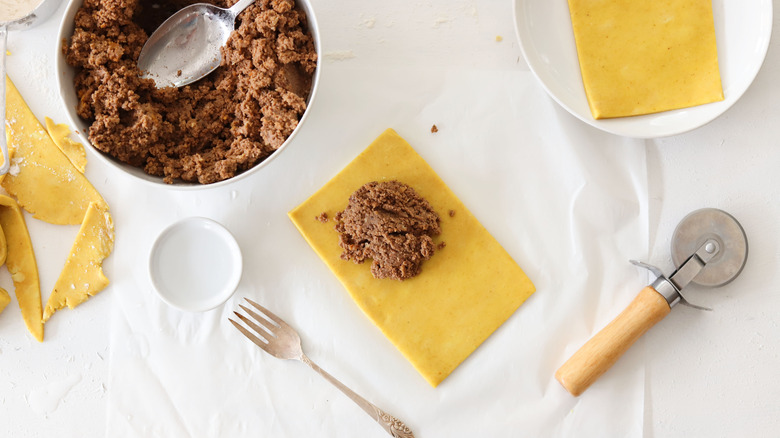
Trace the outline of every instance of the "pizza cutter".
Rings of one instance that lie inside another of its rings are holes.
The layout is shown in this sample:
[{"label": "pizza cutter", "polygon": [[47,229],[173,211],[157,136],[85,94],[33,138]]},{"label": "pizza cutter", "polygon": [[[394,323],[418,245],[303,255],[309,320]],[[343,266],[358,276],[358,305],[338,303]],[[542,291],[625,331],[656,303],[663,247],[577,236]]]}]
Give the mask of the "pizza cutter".
[{"label": "pizza cutter", "polygon": [[623,312],[584,345],[556,371],[555,377],[571,395],[578,396],[583,392],[614,364],[629,347],[650,328],[666,316],[675,305],[680,303],[704,310],[712,310],[690,304],[680,292],[691,282],[702,286],[715,287],[727,284],[739,275],[747,261],[748,249],[747,237],[742,227],[734,217],[720,209],[706,208],[691,212],[679,223],[673,234],[671,248],[673,261],[677,269],[667,278],[660,269],[644,263],[631,261],[636,265],[650,270],[657,278],[642,290]]}]

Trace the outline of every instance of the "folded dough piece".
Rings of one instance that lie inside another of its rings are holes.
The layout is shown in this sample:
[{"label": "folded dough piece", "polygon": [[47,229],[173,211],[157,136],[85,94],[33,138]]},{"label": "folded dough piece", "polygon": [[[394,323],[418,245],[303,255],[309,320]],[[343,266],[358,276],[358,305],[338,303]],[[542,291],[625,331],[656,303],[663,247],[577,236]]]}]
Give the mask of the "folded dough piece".
[{"label": "folded dough piece", "polygon": [[109,282],[102,270],[102,262],[113,251],[114,233],[113,222],[106,205],[92,202],[88,209],[64,267],[47,302],[43,315],[43,321],[46,322],[54,312],[66,306],[72,309],[105,288]]},{"label": "folded dough piece", "polygon": [[593,118],[599,119],[646,114],[687,107],[723,100],[723,93],[719,71],[711,0],[568,0],[569,7],[584,86]]},{"label": "folded dough piece", "polygon": [[0,195],[0,226],[4,232],[7,246],[7,253],[6,264],[14,284],[16,297],[20,307],[23,318],[28,329],[39,342],[43,342],[43,331],[41,296],[37,265],[32,245],[22,212],[17,203],[11,198],[5,195]]},{"label": "folded dough piece", "polygon": [[[323,187],[288,215],[307,241],[342,283],[356,303],[434,388],[442,381],[516,310],[535,290],[533,284],[510,256],[467,209],[424,160],[394,131],[390,129],[382,134],[362,153]],[[346,207],[350,195],[366,182],[396,180],[407,184],[428,201],[441,217],[441,234],[434,241],[447,243],[424,263],[421,274],[403,281],[373,278],[369,263],[358,264],[340,259],[341,251],[333,221],[322,223],[314,218],[325,212],[331,217]]]},{"label": "folded dough piece", "polygon": [[7,95],[7,117],[6,132],[12,168],[8,174],[0,177],[0,183],[5,190],[16,198],[19,204],[36,218],[54,224],[81,224],[90,202],[105,203],[102,197],[81,172],[76,169],[68,158],[56,145],[26,104],[11,80],[6,77]]}]

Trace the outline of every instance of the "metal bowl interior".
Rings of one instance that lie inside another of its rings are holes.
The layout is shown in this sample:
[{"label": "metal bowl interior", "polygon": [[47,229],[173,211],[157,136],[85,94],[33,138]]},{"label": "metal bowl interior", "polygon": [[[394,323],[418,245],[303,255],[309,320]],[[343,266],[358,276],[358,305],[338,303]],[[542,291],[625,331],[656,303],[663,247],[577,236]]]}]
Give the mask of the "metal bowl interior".
[{"label": "metal bowl interior", "polygon": [[[241,180],[259,171],[288,147],[307,119],[318,88],[322,60],[319,30],[313,8],[308,0],[295,0],[307,15],[309,30],[313,38],[318,59],[317,64],[312,80],[312,85],[307,102],[307,108],[299,121],[297,126],[281,146],[267,158],[250,169],[231,178],[211,184],[199,184],[177,181],[172,184],[165,183],[162,177],[147,174],[141,169],[121,162],[95,148],[91,144],[88,138],[88,132],[89,126],[86,121],[80,118],[76,112],[78,101],[74,85],[75,68],[66,63],[61,44],[56,46],[55,62],[57,83],[70,125],[81,142],[89,147],[102,162],[124,174],[129,175],[132,179],[156,186],[179,190],[198,190],[218,188]],[[70,0],[59,27],[57,42],[68,41],[73,33],[75,25],[74,20],[76,14],[84,0]],[[55,0],[44,0],[51,2]]]}]

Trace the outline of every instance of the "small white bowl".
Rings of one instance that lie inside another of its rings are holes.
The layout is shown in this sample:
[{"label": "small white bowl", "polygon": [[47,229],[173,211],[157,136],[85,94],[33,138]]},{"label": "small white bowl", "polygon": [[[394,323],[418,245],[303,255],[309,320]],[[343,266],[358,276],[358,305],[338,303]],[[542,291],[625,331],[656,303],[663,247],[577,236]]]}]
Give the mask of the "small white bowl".
[{"label": "small white bowl", "polygon": [[[307,101],[307,107],[294,130],[278,149],[265,159],[251,168],[237,175],[225,180],[210,184],[200,184],[177,181],[172,184],[165,183],[162,177],[149,175],[141,169],[119,161],[93,147],[89,141],[88,136],[89,125],[78,116],[76,109],[79,101],[74,86],[75,69],[66,63],[61,44],[67,44],[73,34],[75,26],[74,20],[77,12],[84,0],[68,0],[68,4],[61,22],[56,40],[60,43],[56,44],[55,63],[57,83],[62,101],[66,111],[71,127],[82,143],[91,147],[99,159],[111,167],[136,179],[156,186],[170,189],[191,190],[200,190],[221,187],[243,179],[263,168],[282,152],[293,140],[308,117],[318,89],[322,61],[322,57],[319,30],[316,17],[310,0],[296,0],[296,4],[300,6],[305,12],[317,55],[317,66],[313,75],[311,88]],[[54,2],[47,0],[50,4]]]},{"label": "small white bowl", "polygon": [[240,281],[242,273],[242,257],[240,249],[233,235],[225,228],[213,220],[201,217],[190,217],[177,222],[166,228],[155,241],[150,252],[149,271],[152,283],[162,300],[173,307],[192,312],[200,312],[212,309],[224,303],[234,293]]}]

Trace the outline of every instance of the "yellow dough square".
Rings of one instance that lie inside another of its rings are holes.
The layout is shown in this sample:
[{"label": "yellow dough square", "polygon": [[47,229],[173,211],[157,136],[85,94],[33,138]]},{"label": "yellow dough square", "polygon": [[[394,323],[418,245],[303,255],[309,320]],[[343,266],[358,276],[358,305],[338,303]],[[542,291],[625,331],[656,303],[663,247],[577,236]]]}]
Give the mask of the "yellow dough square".
[{"label": "yellow dough square", "polygon": [[712,4],[710,0],[568,0],[569,7],[584,86],[593,118],[600,119],[647,114],[693,106],[723,100],[723,91],[719,72]]},{"label": "yellow dough square", "polygon": [[[437,386],[517,309],[535,290],[533,284],[510,256],[466,208],[426,162],[395,131],[388,129],[345,168],[311,197],[288,214],[307,241],[342,283],[356,303],[433,387]],[[447,243],[422,265],[422,273],[405,281],[373,278],[369,262],[358,264],[340,259],[339,235],[334,229],[335,221],[319,222],[315,218],[325,211],[331,218],[346,207],[350,195],[365,183],[385,180],[397,180],[410,186],[431,204],[440,216],[442,233],[434,241]]]}]

